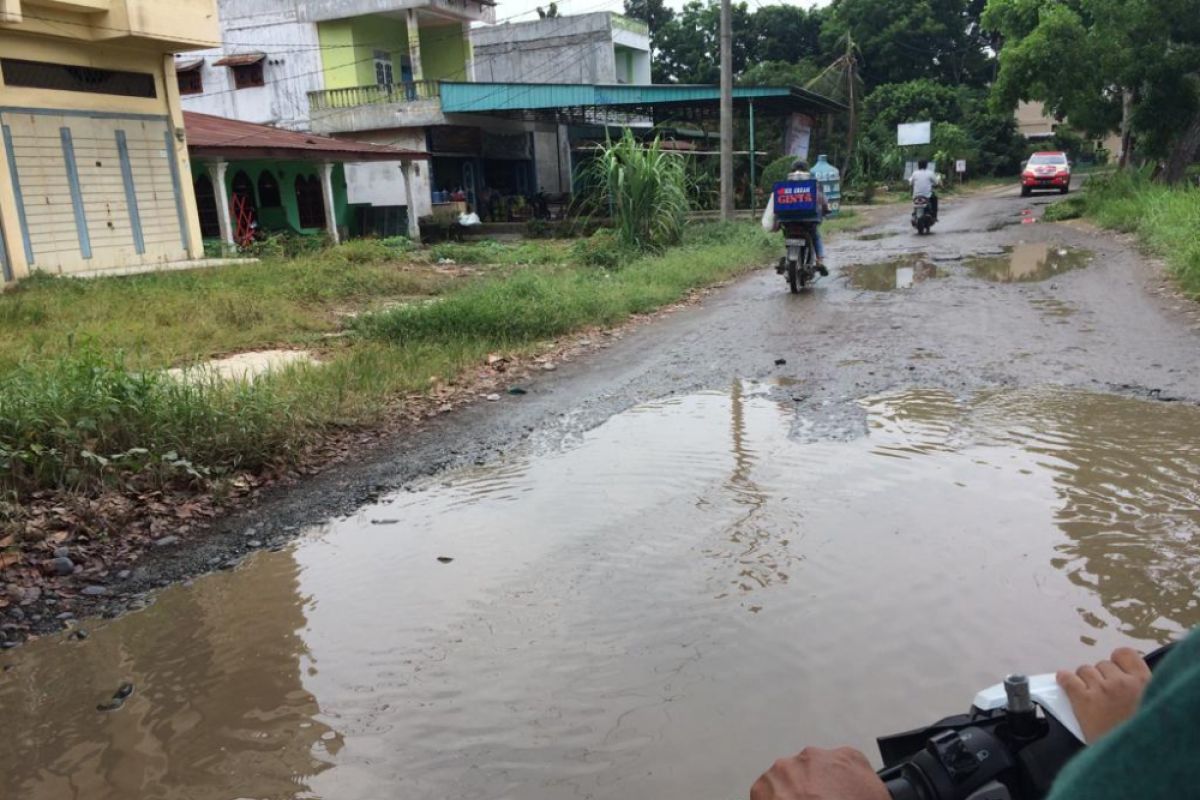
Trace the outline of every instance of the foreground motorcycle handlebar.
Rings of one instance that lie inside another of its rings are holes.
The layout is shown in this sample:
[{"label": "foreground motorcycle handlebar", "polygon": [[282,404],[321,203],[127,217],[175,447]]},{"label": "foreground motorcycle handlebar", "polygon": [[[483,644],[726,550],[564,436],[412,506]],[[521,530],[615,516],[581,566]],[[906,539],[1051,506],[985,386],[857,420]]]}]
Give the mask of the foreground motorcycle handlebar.
[{"label": "foreground motorcycle handlebar", "polygon": [[[877,739],[885,767],[879,773],[893,800],[1039,800],[1044,797],[1061,769],[1084,745],[1077,721],[1063,698],[1052,696],[1053,676],[1012,675],[1000,686],[980,693],[970,713],[944,719],[928,727]],[[1167,645],[1145,657],[1152,671],[1173,645]]]}]

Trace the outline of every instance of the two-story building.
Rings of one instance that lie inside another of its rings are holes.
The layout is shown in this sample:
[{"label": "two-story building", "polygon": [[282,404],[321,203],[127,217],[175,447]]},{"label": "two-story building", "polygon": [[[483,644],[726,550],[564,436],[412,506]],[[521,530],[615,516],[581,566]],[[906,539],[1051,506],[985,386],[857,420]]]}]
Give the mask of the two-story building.
[{"label": "two-story building", "polygon": [[[443,85],[493,81],[498,83],[649,84],[650,46],[646,25],[608,12],[501,25],[477,25],[494,21],[494,6],[483,0],[220,0],[223,47],[177,58],[178,82],[185,108],[191,111],[429,153],[429,162],[415,165],[410,174],[416,215],[425,216],[459,190],[474,200],[484,187],[502,195],[523,196],[542,190],[557,194],[571,189],[570,129],[552,119],[528,119],[515,114],[446,113],[441,95]],[[390,219],[397,210],[408,214],[406,178],[394,163],[345,164],[348,204],[360,208],[365,219]]]},{"label": "two-story building", "polygon": [[[469,28],[469,43],[460,77],[443,77],[437,82],[398,85],[386,93],[370,84],[349,89],[328,89],[310,94],[312,128],[319,132],[408,148],[423,145],[430,156],[427,184],[421,186],[421,198],[432,196],[434,203],[419,210],[422,215],[461,191],[473,204],[483,194],[521,197],[543,191],[555,194],[570,192],[573,182],[572,138],[579,129],[549,114],[530,115],[519,108],[521,97],[531,98],[549,83],[579,86],[650,84],[650,39],[645,24],[608,11],[587,14]],[[350,179],[359,181],[357,196],[377,203],[399,194],[394,171],[373,164],[353,173]],[[465,84],[494,87],[474,96],[476,106],[487,107],[478,100],[512,98],[515,85],[517,107],[493,109],[477,113],[448,104],[443,92]],[[620,114],[613,123],[626,126],[632,119]],[[633,120],[649,129],[649,119]]]},{"label": "two-story building", "polygon": [[[472,80],[469,29],[473,22],[490,22],[495,16],[491,0],[219,0],[223,43],[220,49],[190,54],[177,58],[178,83],[185,107],[190,111],[295,130],[331,134],[423,152],[427,150],[427,130],[440,81]],[[407,209],[408,188],[398,163],[373,162],[345,165],[348,204],[371,208],[380,219],[389,211]],[[432,200],[428,166],[421,163],[411,171],[417,215],[429,214]]]},{"label": "two-story building", "polygon": [[215,0],[0,0],[0,270],[6,283],[37,269],[59,275],[163,265],[202,257],[203,251],[194,195],[187,179],[190,169],[173,53],[212,47],[221,39]]}]

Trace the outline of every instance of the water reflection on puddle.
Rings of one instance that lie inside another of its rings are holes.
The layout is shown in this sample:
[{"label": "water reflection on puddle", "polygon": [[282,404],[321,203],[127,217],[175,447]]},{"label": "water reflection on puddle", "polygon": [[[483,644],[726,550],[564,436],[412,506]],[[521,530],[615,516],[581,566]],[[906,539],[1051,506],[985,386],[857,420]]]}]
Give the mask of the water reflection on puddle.
[{"label": "water reflection on puddle", "polygon": [[1022,243],[1006,249],[1001,256],[973,258],[966,262],[976,277],[997,282],[1032,282],[1046,280],[1064,272],[1088,266],[1092,259],[1092,254],[1087,251],[1068,248],[1046,243]]},{"label": "water reflection on puddle", "polygon": [[873,264],[856,265],[844,268],[844,272],[850,285],[857,289],[871,291],[886,291],[911,288],[914,284],[942,276],[934,264],[921,260],[908,259],[901,262],[888,262]]},{"label": "water reflection on puddle", "polygon": [[[744,796],[750,781],[773,757],[807,743],[871,745],[872,737],[964,710],[976,689],[1015,669],[1045,670],[1091,658],[1118,643],[1160,641],[1200,622],[1195,591],[1200,544],[1200,409],[1069,392],[1008,392],[965,398],[919,390],[866,400],[859,407],[863,436],[845,442],[825,439],[820,421],[797,417],[779,387],[736,385],[732,391],[662,400],[621,414],[559,454],[455,472],[416,492],[403,492],[315,532],[286,552],[260,554],[242,568],[169,590],[149,610],[94,628],[87,642],[43,641],[5,657],[0,709],[9,737],[0,754],[0,796],[35,800],[305,798],[696,798]],[[138,689],[119,713],[99,714],[94,707],[125,679]]]}]

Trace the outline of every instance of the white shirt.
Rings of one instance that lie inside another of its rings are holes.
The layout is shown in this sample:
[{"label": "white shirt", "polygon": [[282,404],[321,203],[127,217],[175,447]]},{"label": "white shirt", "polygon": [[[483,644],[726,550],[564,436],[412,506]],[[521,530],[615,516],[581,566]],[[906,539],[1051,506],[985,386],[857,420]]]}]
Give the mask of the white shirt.
[{"label": "white shirt", "polygon": [[934,171],[927,169],[914,171],[910,178],[910,182],[913,192],[913,197],[929,197],[933,195],[934,189],[938,182],[938,177]]}]

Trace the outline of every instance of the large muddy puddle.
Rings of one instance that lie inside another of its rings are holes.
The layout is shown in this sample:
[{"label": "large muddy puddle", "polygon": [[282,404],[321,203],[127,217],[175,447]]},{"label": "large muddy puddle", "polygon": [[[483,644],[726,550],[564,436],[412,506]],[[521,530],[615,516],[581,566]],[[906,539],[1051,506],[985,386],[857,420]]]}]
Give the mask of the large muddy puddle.
[{"label": "large muddy puddle", "polygon": [[888,291],[911,288],[915,285],[942,275],[935,265],[918,256],[899,261],[854,265],[844,268],[843,272],[850,286],[857,289],[869,291]]},{"label": "large muddy puddle", "polygon": [[1086,267],[1093,259],[1091,252],[1045,243],[1023,243],[1004,248],[1004,255],[979,257],[968,260],[967,264],[975,276],[989,280],[1003,283],[1044,281],[1065,272]]},{"label": "large muddy puddle", "polygon": [[[816,420],[799,417],[781,387],[736,386],[730,391],[670,399],[632,409],[553,454],[456,472],[315,530],[286,551],[256,555],[241,568],[165,591],[151,608],[92,628],[87,641],[44,640],[4,656],[0,703],[7,736],[0,754],[0,796],[25,800],[483,798],[717,799],[741,796],[771,759],[805,745],[848,742],[872,751],[872,737],[966,710],[975,691],[1015,669],[1042,671],[1095,658],[1123,642],[1149,647],[1200,623],[1200,409],[1054,390],[959,397],[915,390],[826,409]],[[125,680],[136,690],[117,712],[96,711]]]}]

